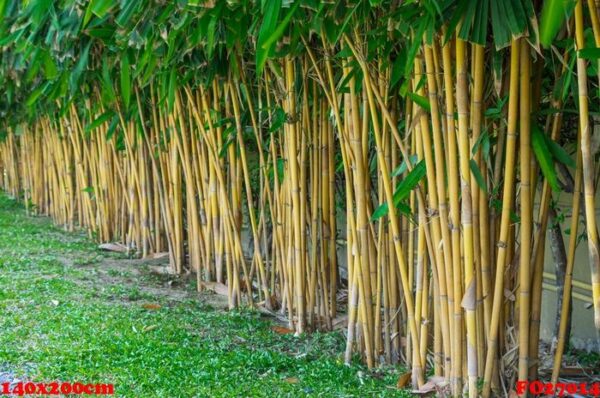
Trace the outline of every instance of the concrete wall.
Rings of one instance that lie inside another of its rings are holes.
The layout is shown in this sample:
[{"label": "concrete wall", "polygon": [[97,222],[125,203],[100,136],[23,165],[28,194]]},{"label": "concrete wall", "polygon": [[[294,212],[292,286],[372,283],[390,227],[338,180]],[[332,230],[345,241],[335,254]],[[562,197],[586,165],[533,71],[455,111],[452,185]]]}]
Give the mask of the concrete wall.
[{"label": "concrete wall", "polygon": [[[577,247],[573,273],[573,287],[571,343],[575,348],[600,352],[600,343],[594,323],[594,317],[592,304],[591,279],[591,271],[589,266],[587,240],[582,240]],[[548,239],[546,244],[541,326],[541,338],[545,341],[551,342],[554,334],[554,327],[557,311],[557,299],[554,261],[550,247],[550,243]],[[558,207],[564,212],[565,216],[562,226],[563,236],[567,250],[570,236],[564,233],[570,227],[572,212],[572,195],[562,193],[558,199]],[[578,235],[584,232],[585,224],[581,218],[580,221]],[[596,217],[600,219],[600,209],[596,209]]]}]

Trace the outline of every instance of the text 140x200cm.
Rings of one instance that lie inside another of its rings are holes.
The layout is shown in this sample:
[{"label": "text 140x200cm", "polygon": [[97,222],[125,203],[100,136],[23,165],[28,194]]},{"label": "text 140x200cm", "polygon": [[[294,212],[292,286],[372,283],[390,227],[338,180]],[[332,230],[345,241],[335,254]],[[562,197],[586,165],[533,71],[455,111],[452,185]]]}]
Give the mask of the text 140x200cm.
[{"label": "text 140x200cm", "polygon": [[15,396],[34,395],[114,395],[114,385],[105,383],[60,382],[19,382],[17,383],[2,383],[0,386],[0,395],[11,395]]}]

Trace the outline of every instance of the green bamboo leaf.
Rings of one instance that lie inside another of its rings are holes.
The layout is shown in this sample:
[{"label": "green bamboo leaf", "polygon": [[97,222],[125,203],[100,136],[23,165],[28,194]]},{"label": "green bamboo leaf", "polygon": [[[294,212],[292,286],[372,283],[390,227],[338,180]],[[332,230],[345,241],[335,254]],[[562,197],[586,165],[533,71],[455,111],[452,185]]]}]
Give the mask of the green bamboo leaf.
[{"label": "green bamboo leaf", "polygon": [[420,19],[419,24],[415,31],[411,44],[407,53],[406,62],[404,68],[404,74],[405,78],[408,78],[412,71],[414,66],[414,61],[416,57],[418,51],[421,45],[423,34],[429,22],[429,17],[424,17]]},{"label": "green bamboo leaf", "polygon": [[575,56],[570,57],[570,58],[567,70],[561,75],[559,79],[561,84],[556,83],[555,93],[552,94],[561,99],[564,102],[567,98],[571,91],[571,90],[575,76],[574,67],[577,57]]},{"label": "green bamboo leaf", "polygon": [[354,59],[346,64],[351,69],[342,80],[338,84],[338,91],[342,93],[350,93],[350,81],[354,78],[361,74],[361,70],[359,65]]},{"label": "green bamboo leaf", "polygon": [[70,80],[70,85],[71,91],[75,91],[78,87],[79,79],[83,72],[87,69],[89,56],[89,52],[91,45],[91,41],[89,41],[82,52],[77,63],[71,73]]},{"label": "green bamboo leaf", "polygon": [[153,72],[154,72],[157,66],[157,63],[158,59],[153,55],[151,55],[151,57],[148,62],[144,71],[143,75],[141,79],[143,85],[147,84],[153,76]]},{"label": "green bamboo leaf", "polygon": [[332,44],[336,44],[339,40],[342,35],[346,30],[353,16],[358,8],[361,2],[357,2],[356,4],[345,17],[344,21],[341,26],[336,26],[336,29],[335,34],[331,43]]},{"label": "green bamboo leaf", "polygon": [[[391,176],[391,177],[395,177],[400,175],[404,173],[407,169],[407,163],[405,159],[397,168],[392,171]],[[410,156],[410,163],[414,165],[417,161],[417,156],[418,155],[414,154]]]},{"label": "green bamboo leaf", "polygon": [[474,21],[473,20],[476,12],[479,7],[480,9],[479,1],[469,1],[467,6],[462,15],[462,21],[458,35],[461,39],[465,40],[469,40],[469,34]]},{"label": "green bamboo leaf", "polygon": [[235,127],[229,126],[231,127],[226,128],[223,134],[225,141],[221,148],[219,152],[219,158],[224,158],[227,154],[229,147],[233,144],[236,139],[236,132],[234,128]]},{"label": "green bamboo leaf", "polygon": [[41,68],[43,60],[40,60],[40,58],[43,58],[43,51],[35,50],[32,53],[30,63],[31,66],[28,68],[24,77],[25,82],[30,83],[37,77],[39,69]]},{"label": "green bamboo leaf", "polygon": [[97,128],[104,123],[115,116],[115,112],[111,110],[102,114],[91,123],[86,126],[84,130],[86,133],[91,131]]},{"label": "green bamboo leaf", "polygon": [[394,204],[397,205],[401,201],[409,196],[410,192],[415,188],[420,181],[426,174],[425,160],[420,160],[409,173],[397,186],[393,196],[394,200]]},{"label": "green bamboo leaf", "polygon": [[210,19],[207,29],[207,55],[208,59],[212,59],[215,46],[215,39],[216,29],[219,18],[219,14],[215,12]]},{"label": "green bamboo leaf", "polygon": [[103,97],[110,103],[115,102],[116,96],[113,85],[110,75],[110,72],[107,58],[103,58],[102,63],[102,77]]},{"label": "green bamboo leaf", "polygon": [[259,31],[256,52],[256,60],[257,76],[260,76],[267,60],[270,48],[263,48],[263,43],[267,41],[265,40],[272,35],[276,28],[280,10],[281,8],[281,0],[273,0],[266,3],[266,7],[262,23]]},{"label": "green bamboo leaf", "polygon": [[117,114],[115,113],[107,130],[106,137],[107,141],[111,140],[115,133],[118,125],[119,123],[119,118]]},{"label": "green bamboo leaf", "polygon": [[114,2],[111,0],[91,0],[86,9],[86,12],[84,16],[83,23],[83,27],[87,26],[92,16],[95,15],[100,18],[103,18],[114,5]]},{"label": "green bamboo leaf", "polygon": [[287,116],[285,112],[281,107],[277,107],[274,112],[271,119],[271,125],[269,129],[269,133],[272,133],[279,130],[284,124],[287,118]]},{"label": "green bamboo leaf", "polygon": [[[388,214],[389,210],[388,203],[384,202],[379,206],[375,209],[371,217],[371,221],[375,221]],[[411,209],[409,205],[403,202],[399,202],[396,206],[400,213],[410,217],[411,214]]]},{"label": "green bamboo leaf", "polygon": [[496,49],[502,48],[508,45],[510,42],[511,37],[509,29],[507,28],[506,21],[505,10],[500,1],[491,1],[491,14],[492,26],[494,41]]},{"label": "green bamboo leaf", "polygon": [[403,69],[402,69],[405,63],[404,53],[402,50],[398,55],[398,56],[394,61],[392,65],[391,71],[390,82],[390,88],[395,87],[402,77]]},{"label": "green bamboo leaf", "polygon": [[269,49],[276,41],[280,39],[294,14],[299,7],[300,3],[299,1],[296,1],[284,18],[279,24],[275,30],[267,37],[262,45],[262,49]]},{"label": "green bamboo leaf", "polygon": [[389,213],[389,209],[388,204],[386,201],[379,206],[375,209],[371,217],[371,221],[375,221],[385,216]]},{"label": "green bamboo leaf", "polygon": [[44,51],[43,54],[44,71],[46,78],[46,79],[51,80],[57,77],[58,75],[58,70],[54,61],[48,51]]},{"label": "green bamboo leaf", "polygon": [[337,29],[339,29],[339,27],[335,22],[335,21],[330,18],[324,18],[321,25],[326,38],[329,43],[335,43],[335,40],[337,36]]},{"label": "green bamboo leaf", "polygon": [[114,5],[115,5],[113,0],[93,0],[91,1],[92,5],[92,12],[97,16],[102,19]]},{"label": "green bamboo leaf", "polygon": [[30,19],[33,27],[38,28],[43,24],[45,19],[48,15],[49,10],[52,6],[52,1],[48,0],[38,0],[34,2],[29,2],[28,4],[31,8]]},{"label": "green bamboo leaf", "polygon": [[52,89],[49,93],[48,96],[51,100],[55,100],[59,98],[63,98],[67,95],[68,87],[68,72],[63,72],[55,80],[52,84]]},{"label": "green bamboo leaf", "polygon": [[475,43],[485,45],[487,38],[487,34],[489,10],[489,0],[484,0],[479,2],[479,5],[477,9],[473,23],[473,29],[471,33],[470,40]]},{"label": "green bamboo leaf", "polygon": [[560,190],[558,182],[558,178],[555,170],[550,150],[547,145],[542,130],[535,124],[531,126],[531,145],[541,170],[544,176],[553,190],[558,191]]},{"label": "green bamboo leaf", "polygon": [[[388,214],[389,208],[387,202],[384,202],[374,210],[374,211],[370,220],[375,221]],[[396,204],[396,207],[402,215],[411,216],[411,209],[409,205],[403,202]]]},{"label": "green bamboo leaf", "polygon": [[528,36],[527,40],[535,50],[536,52],[541,53],[541,50],[539,46],[539,25],[538,20],[533,4],[531,0],[523,1],[523,6],[524,10],[527,20],[527,32]]},{"label": "green bamboo leaf", "polygon": [[128,109],[130,104],[131,94],[131,89],[130,68],[129,59],[126,51],[122,56],[121,61],[121,69],[120,80],[121,92],[124,104],[126,109]]},{"label": "green bamboo leaf", "polygon": [[224,6],[225,2],[219,2],[219,4],[201,19],[202,30],[206,32],[206,47],[207,55],[208,59],[212,59],[214,52],[216,44],[216,35],[217,31],[218,23],[222,18],[222,10]]},{"label": "green bamboo leaf", "polygon": [[470,166],[471,172],[475,178],[476,182],[479,187],[483,192],[487,193],[487,188],[485,183],[484,178],[475,160],[471,159],[470,162]]},{"label": "green bamboo leaf", "polygon": [[600,48],[599,48],[593,47],[595,48],[584,48],[578,51],[578,54],[579,58],[594,60],[596,59],[600,59]]},{"label": "green bamboo leaf", "polygon": [[82,24],[82,28],[85,28],[93,15],[92,8],[92,2],[90,2],[87,7],[84,16]]},{"label": "green bamboo leaf", "polygon": [[572,168],[576,168],[576,163],[569,155],[565,149],[556,142],[554,141],[548,136],[544,134],[543,136],[549,149],[555,160],[563,164]]},{"label": "green bamboo leaf", "polygon": [[[537,31],[537,23],[535,20],[535,15],[528,15],[533,8],[524,3],[530,2],[530,0],[493,0],[490,4],[490,8],[492,23],[493,38],[497,50],[509,45],[512,38],[524,35],[530,26]],[[531,35],[537,36],[535,30]]]},{"label": "green bamboo leaf", "polygon": [[540,22],[540,42],[545,47],[549,47],[554,39],[556,35],[570,15],[576,3],[574,0],[545,0],[543,6]]},{"label": "green bamboo leaf", "polygon": [[527,25],[527,19],[525,13],[522,2],[525,0],[507,0],[499,2],[504,3],[507,18],[508,26],[510,27],[510,31],[513,36],[518,36],[525,32]]},{"label": "green bamboo leaf", "polygon": [[23,28],[19,28],[21,29],[16,29],[11,33],[7,35],[6,35],[0,39],[0,47],[8,46],[9,45],[13,43],[15,43],[23,36],[27,29]]},{"label": "green bamboo leaf", "polygon": [[273,183],[275,182],[275,170],[276,170],[278,179],[277,182],[280,183],[283,181],[284,173],[285,159],[281,158],[278,158],[276,162],[276,168],[277,169],[275,169],[274,164],[270,164],[268,170],[268,174],[270,182]]},{"label": "green bamboo leaf", "polygon": [[457,4],[451,17],[446,26],[446,33],[444,37],[443,42],[445,43],[454,35],[459,22],[462,20],[465,13],[466,8],[469,6],[470,2],[469,0],[460,0]]},{"label": "green bamboo leaf", "polygon": [[500,119],[502,115],[502,111],[504,107],[508,100],[508,95],[498,99],[498,101],[494,107],[490,107],[485,110],[484,115],[487,118],[496,119]]},{"label": "green bamboo leaf", "polygon": [[[395,207],[405,214],[410,214],[410,208],[401,202],[410,196],[410,193],[418,184],[425,175],[426,173],[426,168],[424,160],[420,160],[414,167],[406,177],[397,186],[393,196],[393,202]],[[386,202],[376,208],[371,217],[373,221],[386,215],[390,211]]]},{"label": "green bamboo leaf", "polygon": [[176,75],[176,71],[175,68],[172,68],[169,76],[168,91],[168,106],[170,110],[174,109],[175,96],[175,92],[177,87]]},{"label": "green bamboo leaf", "polygon": [[37,101],[43,93],[45,86],[41,86],[32,91],[32,92],[29,96],[26,101],[26,105],[29,107],[33,106]]},{"label": "green bamboo leaf", "polygon": [[472,151],[472,155],[475,155],[480,149],[485,159],[487,159],[489,155],[490,145],[490,139],[489,135],[487,131],[484,131],[478,138],[474,144],[473,143]]},{"label": "green bamboo leaf", "polygon": [[114,36],[115,32],[115,28],[107,27],[99,27],[97,28],[91,28],[86,30],[86,33],[91,37],[96,38],[100,40],[105,43],[109,43]]},{"label": "green bamboo leaf", "polygon": [[407,95],[408,95],[408,97],[420,107],[428,112],[432,111],[431,110],[431,107],[428,99],[424,97],[414,93],[409,92]]},{"label": "green bamboo leaf", "polygon": [[121,11],[115,20],[116,24],[122,28],[126,28],[131,18],[137,9],[140,3],[140,0],[127,0],[121,3],[125,5],[121,7]]}]

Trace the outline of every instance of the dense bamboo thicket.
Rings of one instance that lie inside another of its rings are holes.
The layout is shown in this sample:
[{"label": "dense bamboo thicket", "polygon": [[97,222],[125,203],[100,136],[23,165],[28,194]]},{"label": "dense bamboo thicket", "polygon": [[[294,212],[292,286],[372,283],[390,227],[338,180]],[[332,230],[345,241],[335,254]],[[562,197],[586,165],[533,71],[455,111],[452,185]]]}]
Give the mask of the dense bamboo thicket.
[{"label": "dense bamboo thicket", "polygon": [[[139,257],[168,252],[173,272],[196,274],[199,290],[219,283],[226,289],[230,306],[257,306],[283,313],[296,333],[344,325],[347,337],[346,362],[358,353],[370,368],[383,363],[401,363],[411,368],[414,387],[423,386],[430,371],[444,378],[452,395],[505,394],[519,380],[538,379],[542,279],[544,258],[549,215],[554,211],[571,217],[563,296],[569,298],[576,245],[581,241],[589,248],[596,326],[600,329],[600,259],[595,215],[596,151],[592,138],[598,110],[600,28],[596,1],[362,1],[321,3],[314,1],[221,2],[103,1],[0,2],[2,61],[0,79],[5,97],[1,100],[0,187],[22,200],[32,213],[48,215],[68,230],[83,227],[99,242],[120,242]],[[558,379],[565,342],[569,299],[563,299],[553,377]],[[572,208],[558,209],[555,200],[561,191],[572,192]]]}]

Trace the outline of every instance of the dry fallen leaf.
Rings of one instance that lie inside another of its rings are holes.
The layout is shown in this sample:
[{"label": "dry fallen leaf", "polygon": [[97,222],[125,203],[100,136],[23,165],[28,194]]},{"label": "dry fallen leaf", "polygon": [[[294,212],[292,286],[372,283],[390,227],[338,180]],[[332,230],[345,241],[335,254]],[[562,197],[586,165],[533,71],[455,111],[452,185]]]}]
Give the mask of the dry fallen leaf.
[{"label": "dry fallen leaf", "polygon": [[358,371],[357,374],[357,376],[361,385],[364,385],[364,376],[365,376],[364,372],[360,371]]},{"label": "dry fallen leaf", "polygon": [[421,386],[418,390],[413,390],[412,393],[419,395],[426,395],[438,390],[438,387],[444,387],[446,383],[445,382],[443,377],[437,376],[433,376],[428,379],[426,383]]},{"label": "dry fallen leaf", "polygon": [[504,289],[504,295],[507,300],[511,301],[515,301],[515,296],[512,291],[511,291],[508,289]]},{"label": "dry fallen leaf", "polygon": [[333,319],[332,326],[333,330],[343,329],[347,328],[348,319],[348,315],[343,315],[337,317]]},{"label": "dry fallen leaf", "polygon": [[284,379],[285,382],[291,384],[295,384],[299,383],[300,380],[296,377],[289,377]]},{"label": "dry fallen leaf", "polygon": [[155,253],[147,257],[151,258],[156,259],[166,258],[169,256],[169,252],[158,252],[160,253]]},{"label": "dry fallen leaf", "polygon": [[267,303],[266,303],[269,307],[266,308],[273,309],[278,309],[280,308],[280,304],[278,300],[276,295],[271,295],[270,297],[270,301]]},{"label": "dry fallen leaf", "polygon": [[128,251],[127,247],[121,244],[117,243],[104,243],[99,245],[99,249],[107,251],[119,252],[124,253]]},{"label": "dry fallen leaf", "polygon": [[398,380],[397,385],[398,388],[402,388],[406,387],[409,382],[410,382],[412,374],[411,372],[408,372],[401,375],[400,376]]},{"label": "dry fallen leaf", "polygon": [[175,273],[173,269],[169,266],[157,265],[149,265],[148,267],[150,272],[154,274],[161,275],[170,275]]},{"label": "dry fallen leaf", "polygon": [[272,328],[271,329],[278,334],[284,335],[287,334],[293,334],[294,332],[294,331],[288,328],[275,325],[270,327]]},{"label": "dry fallen leaf", "polygon": [[435,391],[435,384],[430,382],[428,382],[424,384],[418,390],[414,390],[410,391],[414,394],[419,395],[425,395],[431,393]]},{"label": "dry fallen leaf", "polygon": [[153,330],[159,327],[157,326],[159,325],[150,325],[145,327],[141,330],[144,332],[148,332]]},{"label": "dry fallen leaf", "polygon": [[146,303],[142,304],[142,307],[149,310],[157,310],[161,308],[161,305],[152,303]]},{"label": "dry fallen leaf", "polygon": [[201,285],[204,289],[210,290],[214,292],[219,295],[229,296],[228,295],[229,293],[228,288],[225,284],[214,282],[202,282]]}]

